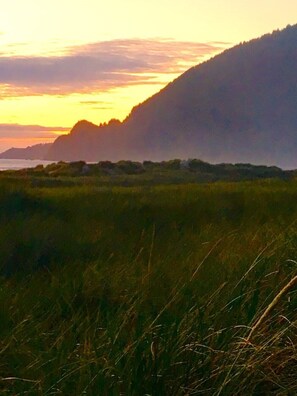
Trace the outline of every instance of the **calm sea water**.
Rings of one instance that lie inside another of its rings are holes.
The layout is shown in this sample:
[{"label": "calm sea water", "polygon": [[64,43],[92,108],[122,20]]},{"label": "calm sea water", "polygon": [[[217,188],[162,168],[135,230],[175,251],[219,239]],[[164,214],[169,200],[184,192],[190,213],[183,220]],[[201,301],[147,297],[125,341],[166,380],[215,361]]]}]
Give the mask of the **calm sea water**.
[{"label": "calm sea water", "polygon": [[27,168],[31,168],[35,167],[40,164],[47,165],[51,163],[52,163],[52,161],[32,160],[9,159],[0,159],[0,171],[3,170],[15,170]]}]

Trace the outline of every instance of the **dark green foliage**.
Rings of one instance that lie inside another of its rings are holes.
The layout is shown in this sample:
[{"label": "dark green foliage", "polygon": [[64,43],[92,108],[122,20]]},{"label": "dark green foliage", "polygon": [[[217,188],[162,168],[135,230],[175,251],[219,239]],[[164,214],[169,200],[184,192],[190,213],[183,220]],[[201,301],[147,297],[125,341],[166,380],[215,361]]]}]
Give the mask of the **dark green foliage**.
[{"label": "dark green foliage", "polygon": [[[192,159],[185,161],[178,159],[160,162],[144,161],[143,163],[130,161],[120,161],[115,163],[108,161],[101,161],[97,163],[87,163],[80,161],[67,163],[62,161],[45,166],[40,165],[34,168],[20,170],[18,171],[5,171],[0,173],[5,177],[9,175],[18,177],[20,175],[56,178],[63,177],[65,182],[65,177],[98,177],[97,182],[101,184],[106,182],[110,183],[127,185],[154,184],[169,184],[201,182],[211,182],[221,180],[237,181],[242,180],[249,180],[271,178],[278,178],[286,180],[293,178],[297,172],[293,171],[286,171],[276,167],[260,166],[248,164],[210,164],[197,159]],[[67,180],[72,185],[74,181]],[[90,183],[94,183],[93,179]]]},{"label": "dark green foliage", "polygon": [[[130,175],[135,187],[120,187],[127,176],[123,173],[112,182],[113,176],[88,177],[2,176],[0,194],[0,241],[1,263],[0,294],[0,393],[4,395],[116,395],[267,395],[296,395],[297,290],[293,288],[282,298],[247,343],[249,330],[277,294],[296,273],[297,237],[297,186],[295,182],[269,180],[237,183],[190,184],[166,186],[138,185],[134,175]],[[85,164],[69,164],[69,168],[80,170]],[[145,162],[144,168],[156,166]],[[110,163],[101,167],[113,169]]]},{"label": "dark green foliage", "polygon": [[161,167],[162,167],[173,170],[180,170],[181,166],[181,160],[179,159],[174,159],[172,160],[166,161],[162,161],[161,163]]},{"label": "dark green foliage", "polygon": [[138,162],[128,161],[120,161],[115,164],[115,167],[122,171],[123,173],[128,174],[140,174],[144,172],[144,170],[142,164]]}]

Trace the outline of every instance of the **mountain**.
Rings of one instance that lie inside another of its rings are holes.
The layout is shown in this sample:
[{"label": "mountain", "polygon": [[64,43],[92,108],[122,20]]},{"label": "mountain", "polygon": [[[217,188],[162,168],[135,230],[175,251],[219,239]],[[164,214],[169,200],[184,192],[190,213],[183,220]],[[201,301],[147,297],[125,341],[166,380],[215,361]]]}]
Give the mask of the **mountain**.
[{"label": "mountain", "polygon": [[75,160],[79,159],[92,161],[125,159],[140,160],[146,159],[155,160],[175,158],[199,158],[212,162],[247,162],[271,164],[289,167],[297,167],[297,24],[237,46],[200,65],[190,69],[155,95],[136,107],[122,124],[116,121],[98,127],[86,121],[78,122],[69,135],[60,137],[54,143],[48,153],[47,158],[53,160]]},{"label": "mountain", "polygon": [[112,120],[107,124],[97,126],[85,120],[81,120],[72,129],[70,134],[61,136],[55,140],[45,159],[70,161],[83,160],[93,162],[106,159],[111,160],[133,157],[128,148],[129,143],[128,142],[129,137],[126,130],[124,133],[123,125],[117,120]]},{"label": "mountain", "polygon": [[297,167],[297,24],[232,48],[206,62],[190,69],[159,92],[141,104],[133,108],[130,114],[122,123],[112,119],[108,124],[97,126],[87,121],[81,121],[76,124],[69,134],[57,138],[46,154],[45,159],[70,161],[77,160],[93,161],[106,160],[166,160],[172,158],[200,158],[205,161],[214,162],[249,162],[260,164],[276,165],[287,168]]},{"label": "mountain", "polygon": [[26,148],[11,148],[0,154],[0,159],[23,159],[28,160],[43,159],[47,154],[51,145],[50,143],[46,144],[39,144],[31,146],[29,146]]}]

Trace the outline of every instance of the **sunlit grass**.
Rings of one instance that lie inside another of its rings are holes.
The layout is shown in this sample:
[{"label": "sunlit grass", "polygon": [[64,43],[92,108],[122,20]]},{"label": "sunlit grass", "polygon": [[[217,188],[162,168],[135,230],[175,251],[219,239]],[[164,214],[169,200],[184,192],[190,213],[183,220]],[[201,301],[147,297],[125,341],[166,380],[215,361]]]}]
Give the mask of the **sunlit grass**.
[{"label": "sunlit grass", "polygon": [[297,319],[296,286],[284,289],[297,273],[297,186],[296,182],[266,181],[258,182],[120,187],[78,182],[71,185],[61,178],[61,187],[41,186],[28,178],[16,180],[14,185],[3,180],[0,195],[0,246],[2,275],[0,287],[0,390],[3,395],[99,395],[294,395],[297,391],[296,363]]}]

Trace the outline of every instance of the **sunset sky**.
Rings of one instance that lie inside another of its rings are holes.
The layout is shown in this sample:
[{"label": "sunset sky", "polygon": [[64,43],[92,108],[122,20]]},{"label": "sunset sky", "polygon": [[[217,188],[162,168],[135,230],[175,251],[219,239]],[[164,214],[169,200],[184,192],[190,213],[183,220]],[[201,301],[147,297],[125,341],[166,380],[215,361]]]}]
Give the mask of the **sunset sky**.
[{"label": "sunset sky", "polygon": [[0,55],[0,151],[10,147],[22,147],[37,143],[51,141],[60,133],[66,133],[79,119],[87,119],[97,124],[114,118],[125,119],[132,107],[158,91],[166,84],[191,66],[200,62],[239,42],[246,41],[261,35],[297,22],[297,1],[293,0],[138,0],[25,0],[0,0],[1,11],[0,40],[1,44]]}]

